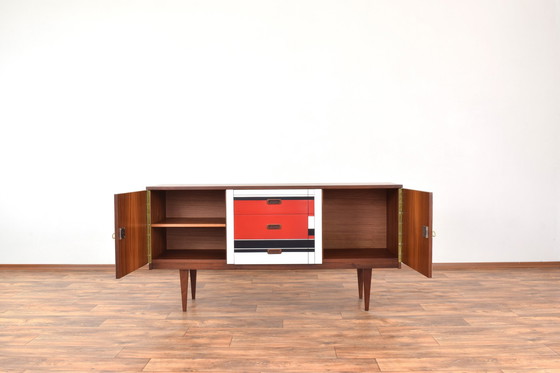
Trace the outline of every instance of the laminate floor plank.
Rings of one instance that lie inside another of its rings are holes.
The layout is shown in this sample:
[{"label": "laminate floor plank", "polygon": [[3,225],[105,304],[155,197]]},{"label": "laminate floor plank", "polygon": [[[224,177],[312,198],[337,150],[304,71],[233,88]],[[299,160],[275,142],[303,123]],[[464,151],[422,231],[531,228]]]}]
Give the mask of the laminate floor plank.
[{"label": "laminate floor plank", "polygon": [[96,370],[117,372],[129,370],[136,371],[142,371],[149,361],[148,358],[129,359],[113,358],[97,358],[92,356],[88,358],[82,357],[69,358],[67,357],[51,357],[46,359],[37,365],[38,368],[47,368],[56,371],[62,370],[67,371],[75,371]]},{"label": "laminate floor plank", "polygon": [[177,346],[168,346],[164,351],[159,349],[155,351],[151,346],[147,347],[125,347],[118,355],[119,358],[140,358],[143,356],[150,356],[151,358],[172,359],[220,359],[224,360],[231,359],[249,359],[257,357],[263,359],[270,359],[290,357],[295,359],[299,358],[312,357],[317,360],[326,359],[332,359],[336,358],[335,350],[332,346],[322,347],[303,347],[295,345],[287,347],[280,347],[270,348],[263,346],[254,345],[250,348],[242,347],[197,347]]},{"label": "laminate floor plank", "polygon": [[334,358],[328,359],[316,359],[285,357],[275,358],[254,358],[232,359],[225,361],[218,359],[194,359],[190,360],[176,359],[152,359],[149,364],[145,367],[144,371],[151,372],[160,372],[170,370],[176,372],[188,371],[221,372],[248,372],[271,373],[275,372],[290,373],[327,372],[353,373],[356,372],[379,372],[376,360],[358,359],[360,360],[347,360]]},{"label": "laminate floor plank", "polygon": [[413,358],[383,358],[377,359],[380,369],[387,372],[402,371],[428,370],[437,371],[461,371],[465,372],[494,370],[497,366],[501,370],[516,369],[536,369],[541,371],[545,369],[558,369],[560,363],[558,357],[540,357],[537,359],[523,356],[521,357],[475,357],[458,355],[454,357]]},{"label": "laminate floor plank", "polygon": [[178,271],[141,269],[117,281],[111,268],[98,270],[0,269],[0,372],[34,373],[57,372],[176,372],[189,371],[212,372],[298,373],[319,372],[423,372],[560,373],[560,268],[466,269],[435,270],[433,279],[427,279],[404,266],[402,270],[382,269],[373,271],[370,311],[366,313],[358,296],[355,270],[249,271],[198,271],[197,300],[189,300],[188,312],[182,313]]},{"label": "laminate floor plank", "polygon": [[[442,356],[451,356],[459,350],[456,346],[446,346],[420,345],[416,343],[404,344],[396,347],[384,345],[364,343],[346,347],[335,347],[336,351],[338,357],[349,359],[370,358],[376,358],[380,359],[389,358],[407,358],[416,359],[418,356],[417,347],[422,346],[421,353],[422,358],[438,358]],[[520,346],[516,345],[503,345],[499,344],[493,345],[486,344],[484,345],[464,345],[460,347],[460,353],[461,357],[475,357],[486,356],[496,358],[514,356],[518,357],[525,356],[536,356],[558,358],[558,354],[548,347],[542,344],[536,344]]]},{"label": "laminate floor plank", "polygon": [[[421,346],[426,347],[426,345],[439,346],[436,340],[429,336],[415,338],[407,337],[403,337],[398,340],[384,338],[379,336],[370,336],[366,334],[357,334],[346,337],[340,334],[326,335],[317,331],[311,336],[306,336],[299,334],[292,336],[283,336],[282,338],[266,336],[260,337],[233,337],[231,344],[232,347],[237,347],[252,348],[256,345],[263,347],[264,346],[271,349],[276,348],[283,348],[291,346],[298,346],[307,348],[315,346],[320,347],[334,347],[338,358],[345,358],[355,352],[356,354],[367,353],[373,348],[380,346],[392,345],[397,343],[404,348],[407,347]],[[356,358],[363,359],[366,357],[352,357],[348,359]]]}]

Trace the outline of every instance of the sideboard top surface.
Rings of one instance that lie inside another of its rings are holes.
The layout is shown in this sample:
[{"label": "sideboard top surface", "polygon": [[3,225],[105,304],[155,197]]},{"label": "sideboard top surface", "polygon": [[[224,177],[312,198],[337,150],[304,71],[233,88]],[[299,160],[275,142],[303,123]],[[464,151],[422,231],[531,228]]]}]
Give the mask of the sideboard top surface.
[{"label": "sideboard top surface", "polygon": [[306,184],[291,184],[287,183],[281,184],[206,184],[168,185],[148,186],[146,190],[215,190],[238,189],[281,189],[285,188],[302,189],[398,189],[402,188],[402,184],[398,184],[383,182],[378,183],[334,183],[322,184],[318,183]]}]

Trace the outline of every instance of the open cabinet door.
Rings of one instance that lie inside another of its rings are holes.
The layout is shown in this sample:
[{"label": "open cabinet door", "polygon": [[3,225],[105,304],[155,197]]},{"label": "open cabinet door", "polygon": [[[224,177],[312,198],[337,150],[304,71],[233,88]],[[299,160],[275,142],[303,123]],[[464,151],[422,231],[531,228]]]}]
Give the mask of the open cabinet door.
[{"label": "open cabinet door", "polygon": [[120,278],[147,264],[148,260],[147,249],[147,192],[144,191],[121,194],[115,194],[115,246],[116,278]]},{"label": "open cabinet door", "polygon": [[402,262],[422,274],[428,277],[432,278],[432,193],[403,189],[402,194]]}]

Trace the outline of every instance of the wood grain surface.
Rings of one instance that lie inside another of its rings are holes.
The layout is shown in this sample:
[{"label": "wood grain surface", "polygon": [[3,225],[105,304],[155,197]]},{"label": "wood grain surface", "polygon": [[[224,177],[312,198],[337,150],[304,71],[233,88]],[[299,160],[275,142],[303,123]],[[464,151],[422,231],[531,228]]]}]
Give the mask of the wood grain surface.
[{"label": "wood grain surface", "polygon": [[319,183],[304,184],[298,183],[262,184],[213,184],[207,185],[201,184],[179,185],[168,185],[148,186],[146,190],[215,190],[238,189],[280,189],[284,188],[297,189],[311,189],[315,188],[322,189],[395,189],[403,188],[401,184],[381,182],[377,182],[373,183],[329,183],[325,184]]},{"label": "wood grain surface", "polygon": [[165,200],[166,206],[165,210],[167,218],[221,218],[225,219],[226,214],[225,191],[215,190],[170,190],[165,192],[166,196]]},{"label": "wood grain surface", "polygon": [[406,189],[402,189],[403,204],[402,235],[402,262],[428,277],[432,277],[432,198],[432,193]]},{"label": "wood grain surface", "polygon": [[[115,249],[116,277],[120,278],[139,268],[148,263],[147,252],[147,225],[146,220],[147,214],[146,191],[142,191],[123,194],[117,194],[114,196],[115,216]],[[124,230],[121,238],[120,230]]]},{"label": "wood grain surface", "polygon": [[376,189],[354,190],[340,190],[323,190],[323,248],[328,249],[334,248],[338,249],[387,248],[387,191]]},{"label": "wood grain surface", "polygon": [[177,270],[149,271],[143,268],[119,280],[114,279],[114,269],[109,267],[93,270],[0,269],[0,372],[77,372],[90,371],[123,372],[365,372],[527,372],[560,372],[560,268],[525,268],[434,270],[432,280],[408,269],[373,269],[370,312],[363,311],[363,301],[357,298],[356,270],[230,271],[198,271],[197,287],[202,290],[193,301],[189,299],[189,313],[182,313]]}]

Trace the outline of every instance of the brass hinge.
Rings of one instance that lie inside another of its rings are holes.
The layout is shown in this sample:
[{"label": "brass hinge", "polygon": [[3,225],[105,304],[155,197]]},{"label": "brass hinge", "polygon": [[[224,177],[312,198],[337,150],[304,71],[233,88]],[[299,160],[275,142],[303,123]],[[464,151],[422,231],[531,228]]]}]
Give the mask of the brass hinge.
[{"label": "brass hinge", "polygon": [[402,262],[402,256],[403,236],[403,193],[402,189],[399,189],[398,194],[398,263]]},{"label": "brass hinge", "polygon": [[147,217],[146,223],[147,221],[147,249],[148,263],[151,264],[152,262],[152,258],[151,237],[151,197],[149,189],[147,192],[147,202],[146,200],[147,206]]}]

